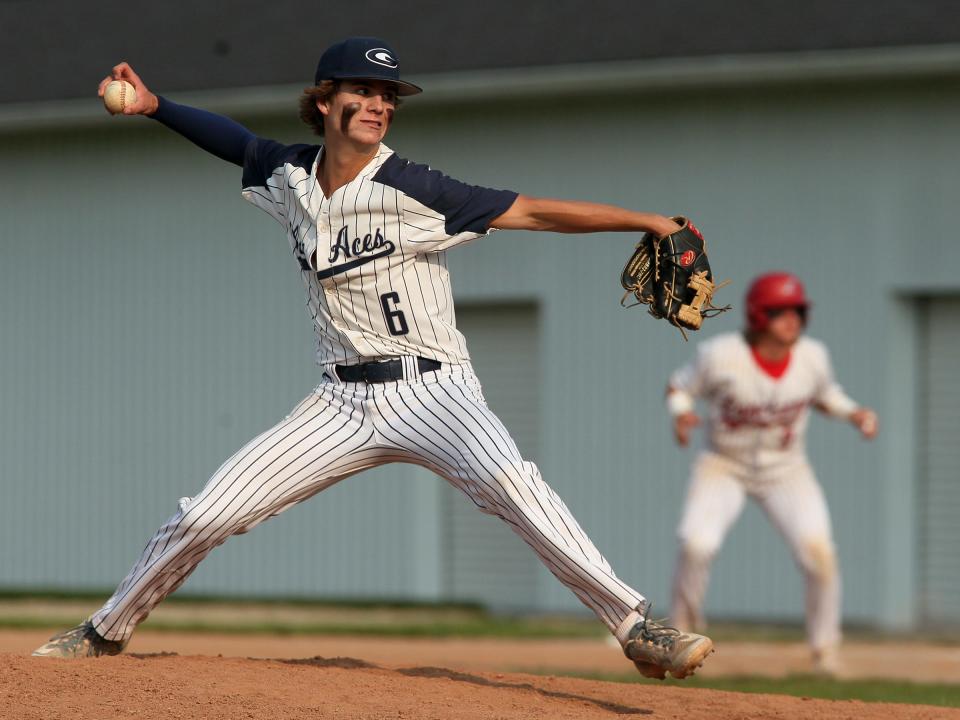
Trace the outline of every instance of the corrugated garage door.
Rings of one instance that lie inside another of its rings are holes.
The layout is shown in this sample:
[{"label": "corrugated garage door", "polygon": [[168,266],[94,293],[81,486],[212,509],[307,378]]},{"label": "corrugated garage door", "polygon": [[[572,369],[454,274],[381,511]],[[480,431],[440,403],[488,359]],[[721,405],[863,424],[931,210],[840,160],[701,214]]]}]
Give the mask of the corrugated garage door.
[{"label": "corrugated garage door", "polygon": [[[538,347],[538,320],[536,307],[528,304],[457,306],[457,323],[467,339],[473,362],[488,404],[509,430],[525,459],[537,460],[539,446],[539,399],[540,389]],[[444,488],[442,504],[444,511],[444,589],[448,598],[467,601],[476,601],[496,609],[520,609],[534,607],[536,597],[536,566],[539,561],[526,544],[500,519],[480,512],[466,496],[449,486]]]},{"label": "corrugated garage door", "polygon": [[918,444],[921,451],[920,526],[921,576],[921,606],[924,620],[929,624],[960,624],[960,316],[960,297],[925,300],[921,306],[924,323],[925,340],[921,360],[921,436]]}]

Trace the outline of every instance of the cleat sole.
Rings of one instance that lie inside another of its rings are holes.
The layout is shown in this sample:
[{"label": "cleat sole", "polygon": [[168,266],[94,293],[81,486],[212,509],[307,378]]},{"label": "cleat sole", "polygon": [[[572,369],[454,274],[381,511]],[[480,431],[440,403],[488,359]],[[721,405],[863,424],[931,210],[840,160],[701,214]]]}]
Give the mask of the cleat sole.
[{"label": "cleat sole", "polygon": [[660,666],[649,663],[639,662],[634,662],[637,669],[643,677],[662,680],[666,679],[666,670]]},{"label": "cleat sole", "polygon": [[694,675],[697,669],[702,667],[707,657],[715,651],[712,642],[708,639],[690,655],[685,666],[670,672],[674,679],[681,680]]}]

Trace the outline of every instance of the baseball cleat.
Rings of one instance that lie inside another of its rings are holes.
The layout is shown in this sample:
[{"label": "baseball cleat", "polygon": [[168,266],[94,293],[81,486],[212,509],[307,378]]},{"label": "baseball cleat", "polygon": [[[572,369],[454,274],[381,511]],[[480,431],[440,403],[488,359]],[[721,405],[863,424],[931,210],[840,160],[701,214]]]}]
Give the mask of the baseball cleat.
[{"label": "baseball cleat", "polygon": [[108,640],[98,635],[91,622],[87,621],[79,625],[54,636],[45,644],[33,652],[32,656],[66,658],[93,657],[104,655],[116,655],[122,652],[127,643]]},{"label": "baseball cleat", "polygon": [[639,672],[646,678],[665,679],[668,671],[675,679],[683,679],[694,674],[713,650],[713,643],[710,638],[696,634],[682,632],[675,628],[666,626],[647,618],[644,611],[644,617],[636,621],[630,629],[623,646],[624,654],[633,661]]},{"label": "baseball cleat", "polygon": [[828,678],[837,676],[841,668],[837,648],[834,646],[828,646],[823,648],[815,649],[812,655],[812,668],[815,675]]}]

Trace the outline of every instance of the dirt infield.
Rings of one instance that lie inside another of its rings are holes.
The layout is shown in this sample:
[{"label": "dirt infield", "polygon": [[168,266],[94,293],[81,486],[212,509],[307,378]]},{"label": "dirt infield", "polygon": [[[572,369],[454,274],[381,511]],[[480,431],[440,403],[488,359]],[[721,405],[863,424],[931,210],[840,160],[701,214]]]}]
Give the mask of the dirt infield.
[{"label": "dirt infield", "polygon": [[[37,630],[0,630],[0,720],[39,718],[93,719],[135,717],[192,718],[327,718],[333,720],[387,718],[606,718],[626,716],[722,720],[728,718],[960,718],[960,710],[934,707],[805,699],[776,695],[741,694],[672,685],[650,686],[524,674],[534,672],[624,673],[630,666],[618,651],[597,640],[424,639],[164,633],[140,631],[124,656],[74,661],[31,658],[28,653],[51,633]],[[850,675],[902,677],[915,673],[916,679],[955,682],[960,674],[960,649],[928,646],[914,648],[880,645],[844,648]],[[800,644],[728,643],[709,660],[702,674],[717,676],[762,670],[771,676],[804,670],[807,656]]]},{"label": "dirt infield", "polygon": [[[268,658],[353,657],[390,668],[408,664],[440,666],[463,671],[574,674],[627,673],[631,669],[620,651],[599,639],[582,639],[422,638],[291,635],[158,632],[143,629],[134,636],[127,651],[133,653],[174,653],[184,656],[196,655]],[[840,678],[876,678],[960,684],[960,646],[893,642],[872,643],[846,642],[842,649]],[[699,673],[703,678],[746,675],[777,677],[810,672],[808,651],[803,643],[745,642],[718,642],[718,648]],[[57,629],[43,630],[0,630],[0,653],[29,654]]]},{"label": "dirt infield", "polygon": [[67,661],[0,654],[0,719],[68,718],[72,720],[137,717],[228,719],[245,718],[291,719],[322,718],[331,720],[415,718],[419,720],[567,718],[582,720],[631,716],[715,720],[727,718],[856,718],[864,720],[898,718],[960,718],[960,710],[918,706],[829,701],[788,697],[616,683],[502,673],[469,673],[427,666],[383,667],[348,658],[282,661],[192,656],[146,655]]}]

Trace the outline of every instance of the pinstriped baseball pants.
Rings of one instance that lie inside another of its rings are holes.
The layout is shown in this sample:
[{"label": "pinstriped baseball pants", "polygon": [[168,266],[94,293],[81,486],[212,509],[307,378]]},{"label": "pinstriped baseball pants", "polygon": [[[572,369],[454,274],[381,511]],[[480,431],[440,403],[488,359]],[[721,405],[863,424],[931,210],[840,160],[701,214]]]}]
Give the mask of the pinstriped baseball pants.
[{"label": "pinstriped baseball pants", "polygon": [[[423,465],[460,489],[484,512],[499,516],[534,550],[550,571],[613,631],[644,597],[620,581],[533,463],[524,461],[504,426],[487,407],[470,365],[446,366],[413,379],[374,384],[340,382],[329,369],[324,381],[280,423],[251,441],[221,466],[196,497],[182,501],[180,510],[158,530],[115,593],[91,619],[97,631],[109,640],[126,640],[157,604],[178,588],[213,548],[355,473],[393,461]],[[415,373],[415,363],[404,363],[409,375]]]}]

